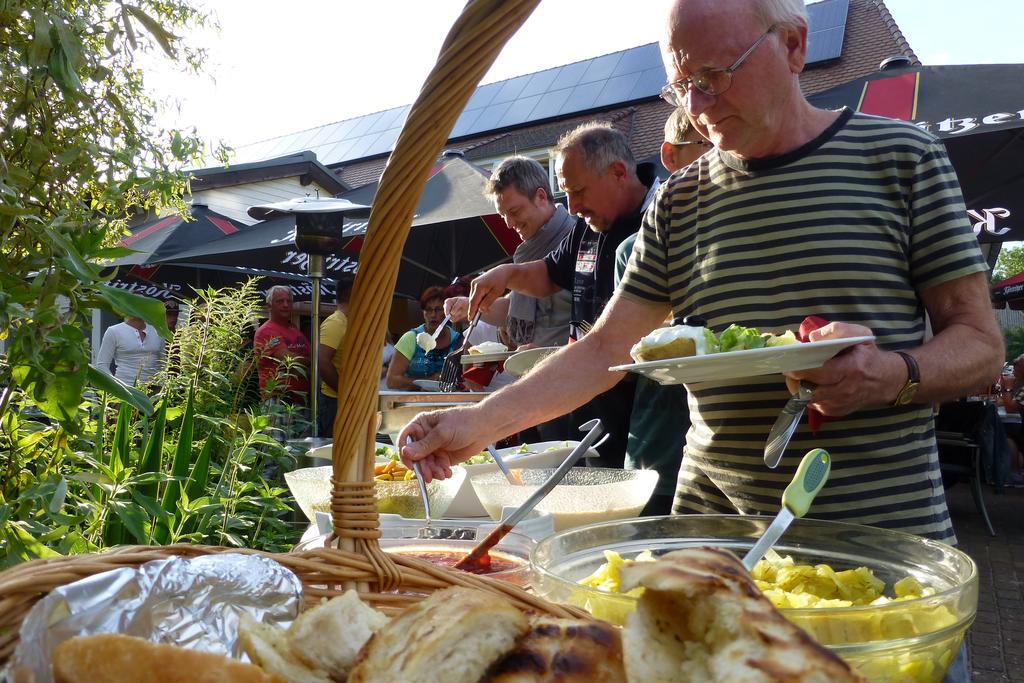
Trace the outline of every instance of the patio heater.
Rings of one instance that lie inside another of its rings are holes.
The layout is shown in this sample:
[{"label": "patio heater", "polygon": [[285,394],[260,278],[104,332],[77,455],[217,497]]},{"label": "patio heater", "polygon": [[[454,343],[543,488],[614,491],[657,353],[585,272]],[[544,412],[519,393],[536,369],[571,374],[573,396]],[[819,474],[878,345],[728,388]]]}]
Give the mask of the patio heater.
[{"label": "patio heater", "polygon": [[310,375],[310,415],[312,435],[315,440],[318,436],[318,399],[320,380],[319,355],[319,326],[320,284],[324,274],[324,257],[334,255],[342,250],[344,216],[365,218],[369,215],[370,207],[353,203],[344,199],[312,197],[308,196],[276,203],[250,207],[247,214],[262,221],[292,214],[295,218],[296,224],[294,240],[297,249],[307,255],[307,270],[311,283],[311,301],[312,307]]}]

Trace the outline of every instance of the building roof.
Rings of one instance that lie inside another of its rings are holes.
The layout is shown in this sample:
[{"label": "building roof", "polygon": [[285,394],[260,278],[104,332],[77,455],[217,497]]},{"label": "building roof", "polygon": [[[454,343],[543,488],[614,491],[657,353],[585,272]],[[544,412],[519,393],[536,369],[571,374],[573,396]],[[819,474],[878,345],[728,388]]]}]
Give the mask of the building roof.
[{"label": "building roof", "polygon": [[332,194],[338,194],[346,191],[352,187],[346,184],[334,173],[318,160],[316,154],[311,151],[299,151],[287,155],[261,161],[246,163],[234,163],[229,166],[210,167],[191,171],[193,177],[190,183],[192,193],[219,188],[290,177],[299,176],[301,184],[306,185],[315,182]]},{"label": "building roof", "polygon": [[[598,112],[656,100],[666,77],[657,42],[644,45],[484,85],[478,86],[453,128],[449,139],[473,141],[483,135],[493,137],[498,133],[579,116],[589,112]],[[235,151],[238,161],[250,161],[311,149],[323,164],[332,167],[386,155],[392,150],[412,106],[405,105],[241,146]],[[822,0],[809,6],[808,66],[823,65],[839,60],[849,39],[847,19],[852,5],[862,11],[865,5],[884,6],[880,0]],[[522,150],[523,144],[517,141],[514,145]]]}]

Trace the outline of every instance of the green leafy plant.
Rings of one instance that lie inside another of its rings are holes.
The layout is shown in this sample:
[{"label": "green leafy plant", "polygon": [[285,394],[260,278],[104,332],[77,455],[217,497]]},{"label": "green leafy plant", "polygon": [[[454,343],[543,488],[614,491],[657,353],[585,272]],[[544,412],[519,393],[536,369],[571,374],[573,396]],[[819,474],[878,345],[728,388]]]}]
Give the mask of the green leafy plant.
[{"label": "green leafy plant", "polygon": [[197,70],[204,55],[177,37],[206,22],[206,15],[184,0],[116,2],[96,0],[8,0],[0,4],[0,259],[0,338],[6,341],[6,354],[0,357],[0,414],[7,410],[18,391],[44,414],[74,431],[80,429],[82,396],[89,382],[143,408],[152,407],[143,397],[89,368],[88,344],[82,328],[87,327],[91,309],[97,307],[142,317],[168,336],[160,304],[105,286],[101,262],[130,252],[115,246],[131,216],[150,211],[184,211],[183,197],[189,176],[179,169],[201,157],[202,145],[197,135],[158,126],[156,102],[147,95],[138,63],[142,54],[158,51],[186,70]]},{"label": "green leafy plant", "polygon": [[22,393],[18,407],[0,418],[0,451],[9,453],[0,490],[0,549],[4,565],[32,558],[93,551],[120,544],[157,544],[182,542],[259,548],[275,552],[287,550],[298,540],[299,529],[287,521],[292,499],[277,482],[263,479],[267,463],[292,466],[284,447],[268,435],[268,417],[255,410],[240,410],[240,368],[252,368],[251,351],[245,351],[243,342],[262,303],[253,282],[235,290],[201,292],[193,304],[190,319],[179,326],[170,345],[170,360],[153,385],[161,387],[152,412],[101,393],[86,402],[88,418],[82,430],[72,431],[40,412]]},{"label": "green leafy plant", "polygon": [[1023,354],[1024,354],[1024,327],[1020,327],[1004,331],[1004,335],[1006,350],[1006,361],[1011,362]]}]

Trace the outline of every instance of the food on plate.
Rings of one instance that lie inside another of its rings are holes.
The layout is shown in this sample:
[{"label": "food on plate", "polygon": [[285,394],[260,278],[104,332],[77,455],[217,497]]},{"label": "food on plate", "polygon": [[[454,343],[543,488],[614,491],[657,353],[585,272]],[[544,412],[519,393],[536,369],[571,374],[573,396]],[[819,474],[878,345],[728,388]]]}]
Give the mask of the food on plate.
[{"label": "food on plate", "polygon": [[529,630],[527,617],[506,599],[498,595],[460,587],[453,587],[439,591],[390,620],[364,647],[349,678],[349,683],[392,683],[396,681],[416,681],[420,683],[445,683],[457,681],[479,681],[489,666],[514,648],[517,640]]},{"label": "food on plate", "polygon": [[[523,444],[514,450],[504,455],[506,460],[513,459],[522,455],[540,452],[546,452],[570,448],[570,444],[567,440],[563,445],[556,445],[550,446],[543,451],[538,451],[532,450],[531,444]],[[482,451],[476,455],[472,456],[463,463],[469,465],[490,464],[494,463],[494,459],[488,451]]]},{"label": "food on plate", "polygon": [[621,636],[618,629],[604,622],[546,617],[535,617],[531,619],[529,632],[519,640],[515,648],[491,666],[484,681],[488,683],[567,683],[600,681],[604,683],[626,683]]},{"label": "food on plate", "polygon": [[472,355],[496,353],[508,352],[508,347],[504,344],[494,341],[485,341],[470,348],[468,353]]},{"label": "food on plate", "polygon": [[752,349],[781,346],[800,343],[791,329],[780,334],[762,333],[756,329],[733,324],[717,335],[708,328],[685,325],[676,325],[660,328],[645,336],[632,347],[630,353],[635,362],[641,362],[706,355],[710,354]]},{"label": "food on plate", "polygon": [[794,333],[790,330],[778,335],[771,333],[762,333],[754,328],[749,328],[732,324],[718,336],[718,344],[715,352],[726,352],[780,346],[799,343]]},{"label": "food on plate", "polygon": [[668,553],[654,562],[637,562],[621,568],[622,587],[626,590],[644,587],[635,612],[628,617],[623,634],[626,669],[629,679],[649,683],[677,681],[772,683],[784,680],[827,683],[866,681],[840,658],[813,640],[806,632],[786,620],[758,590],[738,559],[728,551],[712,548],[692,548]]},{"label": "food on plate", "polygon": [[657,329],[644,337],[632,347],[630,354],[636,362],[644,362],[671,358],[697,356],[712,352],[709,348],[709,342],[714,343],[714,333],[705,327],[698,327],[687,325],[675,325]]},{"label": "food on plate", "polygon": [[349,590],[342,595],[335,597],[305,611],[288,627],[286,635],[292,650],[306,665],[328,671],[334,680],[345,680],[353,667],[360,649],[369,641],[373,634],[388,622],[387,616],[363,602],[355,591]]},{"label": "food on plate", "polygon": [[436,341],[433,335],[421,330],[416,336],[415,340],[417,345],[425,352],[430,352],[436,348]]},{"label": "food on plate", "polygon": [[130,681],[145,681],[149,683],[286,683],[285,679],[266,672],[258,666],[234,660],[219,654],[199,651],[166,644],[153,643],[143,639],[119,634],[101,634],[75,637],[60,643],[54,650],[52,661],[54,683],[124,683]]}]

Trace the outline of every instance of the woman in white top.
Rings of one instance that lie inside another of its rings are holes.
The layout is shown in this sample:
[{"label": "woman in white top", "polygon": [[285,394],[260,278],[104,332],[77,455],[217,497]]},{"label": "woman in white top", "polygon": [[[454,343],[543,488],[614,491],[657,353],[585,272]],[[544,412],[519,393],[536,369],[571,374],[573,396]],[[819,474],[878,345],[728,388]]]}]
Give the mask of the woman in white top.
[{"label": "woman in white top", "polygon": [[111,362],[115,367],[114,377],[128,385],[143,385],[149,382],[158,370],[164,354],[164,342],[153,327],[145,323],[141,318],[127,317],[124,322],[113,325],[106,329],[103,336],[96,365],[102,371],[110,375]]}]

